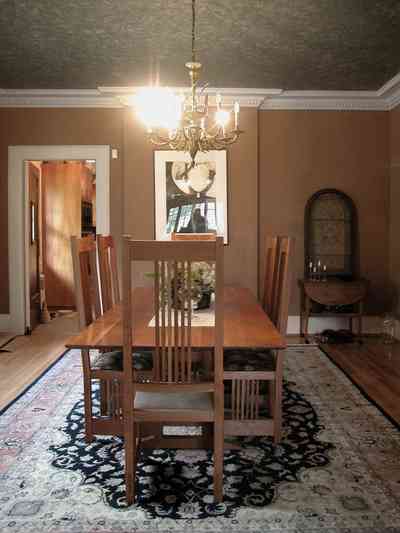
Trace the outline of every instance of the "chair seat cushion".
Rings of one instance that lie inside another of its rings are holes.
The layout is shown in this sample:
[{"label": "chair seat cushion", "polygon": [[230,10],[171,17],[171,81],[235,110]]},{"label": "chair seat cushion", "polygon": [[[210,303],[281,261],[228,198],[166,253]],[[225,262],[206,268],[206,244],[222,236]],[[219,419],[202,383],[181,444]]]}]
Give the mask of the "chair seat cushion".
[{"label": "chair seat cushion", "polygon": [[224,351],[224,371],[274,371],[276,366],[275,354],[270,350],[256,350],[242,349],[244,350],[235,349],[233,350],[228,350]]},{"label": "chair seat cushion", "polygon": [[199,410],[213,410],[213,397],[212,393],[205,392],[201,393],[197,392],[189,393],[190,392],[180,393],[164,392],[166,393],[142,392],[141,391],[136,393],[134,405],[135,409],[160,410],[172,410],[176,409]]},{"label": "chair seat cushion", "polygon": [[[91,363],[91,368],[95,370],[99,370],[122,371],[123,367],[123,352],[120,350],[113,351],[99,354],[95,358]],[[135,370],[139,371],[142,370],[151,370],[153,365],[152,352],[134,352],[132,355],[132,360]]]}]

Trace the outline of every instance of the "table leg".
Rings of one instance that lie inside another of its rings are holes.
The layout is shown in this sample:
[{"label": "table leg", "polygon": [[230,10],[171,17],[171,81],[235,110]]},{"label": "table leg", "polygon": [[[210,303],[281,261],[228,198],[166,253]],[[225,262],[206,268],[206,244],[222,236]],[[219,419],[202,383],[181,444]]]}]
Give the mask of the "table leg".
[{"label": "table leg", "polygon": [[91,443],[93,440],[93,432],[92,409],[92,382],[90,374],[90,356],[89,349],[82,349],[81,351],[83,372],[84,400],[85,426],[85,439],[87,443]]},{"label": "table leg", "polygon": [[362,328],[363,310],[363,303],[364,302],[360,301],[359,305],[359,309],[358,326],[358,336],[361,337],[362,335]]},{"label": "table leg", "polygon": [[308,330],[309,324],[310,304],[310,300],[306,295],[305,300],[305,307],[304,326],[304,335],[306,339],[306,342],[308,342]]}]

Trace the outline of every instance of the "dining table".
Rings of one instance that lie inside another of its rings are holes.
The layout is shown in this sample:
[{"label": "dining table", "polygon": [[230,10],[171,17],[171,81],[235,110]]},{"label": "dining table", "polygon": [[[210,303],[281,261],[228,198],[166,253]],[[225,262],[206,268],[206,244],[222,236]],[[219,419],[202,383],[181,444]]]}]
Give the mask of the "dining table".
[{"label": "dining table", "polygon": [[[250,289],[238,286],[225,286],[224,291],[224,330],[223,343],[224,349],[282,349],[286,348],[286,341],[266,314]],[[122,347],[122,304],[117,304],[76,335],[68,339],[66,343],[66,348],[87,349],[113,349]],[[154,316],[154,304],[153,289],[149,287],[137,287],[132,291],[133,311],[132,349],[150,349],[155,347],[155,328],[150,325],[151,321]],[[214,346],[214,328],[207,326],[192,327],[191,340],[192,348],[209,349]]]},{"label": "dining table", "polygon": [[[263,349],[282,350],[286,348],[286,341],[264,311],[251,290],[238,286],[225,286],[224,291],[224,331],[223,342],[224,350],[235,349]],[[122,313],[122,304],[117,304],[76,335],[67,340],[66,347],[72,349],[86,350],[97,349],[103,351],[121,349],[123,344]],[[132,299],[133,311],[132,350],[151,349],[155,347],[154,308],[154,296],[153,289],[149,287],[138,287],[133,290]],[[214,344],[214,327],[199,325],[191,328],[191,345],[193,349],[197,349],[210,355]],[[160,436],[162,431],[153,424],[148,423],[141,433],[151,435],[158,432],[160,447],[203,447],[205,443],[210,442],[210,437],[204,428],[204,440],[194,438],[191,444],[183,444],[181,439],[164,439]],[[122,419],[105,419],[101,417],[93,421],[93,431],[98,434],[123,434]],[[203,442],[203,446],[198,446],[198,442]],[[145,439],[142,446],[147,447]]]}]

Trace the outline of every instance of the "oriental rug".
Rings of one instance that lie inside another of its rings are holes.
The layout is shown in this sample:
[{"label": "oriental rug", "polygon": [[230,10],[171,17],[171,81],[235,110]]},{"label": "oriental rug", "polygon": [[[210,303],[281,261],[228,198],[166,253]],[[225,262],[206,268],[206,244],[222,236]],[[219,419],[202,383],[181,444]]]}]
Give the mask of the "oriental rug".
[{"label": "oriental rug", "polygon": [[216,531],[287,531],[350,532],[400,531],[400,436],[398,431],[317,348],[305,346],[287,349],[285,360],[284,437],[280,446],[274,449],[269,438],[243,439],[241,450],[226,451],[224,463],[224,503],[214,506],[212,499],[212,455],[205,451],[159,450],[143,453],[138,466],[139,494],[136,506],[125,507],[123,475],[123,444],[120,438],[97,437],[94,443],[86,446],[83,436],[83,409],[80,356],[77,351],[70,351],[45,375],[0,417],[0,531],[41,532]]}]

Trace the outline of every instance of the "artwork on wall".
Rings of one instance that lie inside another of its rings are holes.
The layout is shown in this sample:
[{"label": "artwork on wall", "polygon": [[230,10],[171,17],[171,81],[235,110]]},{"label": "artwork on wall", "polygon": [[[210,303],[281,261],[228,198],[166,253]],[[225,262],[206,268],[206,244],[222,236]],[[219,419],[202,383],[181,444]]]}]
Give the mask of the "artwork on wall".
[{"label": "artwork on wall", "polygon": [[213,151],[197,154],[195,167],[191,168],[189,153],[178,151],[155,151],[155,222],[156,240],[165,239],[172,233],[207,233],[214,232],[219,235],[223,235],[225,244],[228,242],[227,211],[227,162],[226,151]]}]

